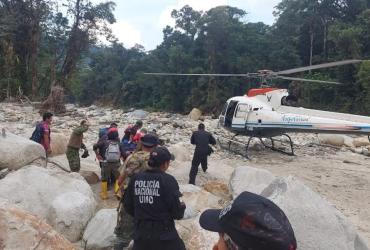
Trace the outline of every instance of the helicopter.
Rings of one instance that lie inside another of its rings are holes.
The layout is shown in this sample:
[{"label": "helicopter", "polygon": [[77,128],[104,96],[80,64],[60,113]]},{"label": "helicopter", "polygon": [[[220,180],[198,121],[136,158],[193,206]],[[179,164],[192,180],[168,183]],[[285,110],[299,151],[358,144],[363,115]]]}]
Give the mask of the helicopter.
[{"label": "helicopter", "polygon": [[[252,138],[258,138],[264,146],[273,150],[290,155],[294,155],[293,141],[288,133],[292,132],[297,133],[316,133],[348,134],[367,135],[370,142],[370,117],[341,113],[332,112],[291,106],[297,99],[293,96],[289,94],[288,90],[269,86],[267,82],[272,79],[280,79],[296,81],[331,84],[342,84],[338,82],[308,79],[286,76],[291,74],[318,69],[350,64],[359,63],[363,60],[354,59],[320,64],[296,68],[275,72],[271,70],[261,70],[256,73],[234,74],[193,74],[171,73],[143,73],[148,75],[167,76],[205,76],[227,77],[236,76],[261,79],[261,87],[249,89],[245,95],[233,97],[227,100],[218,119],[218,125],[235,134],[229,141],[229,149],[232,142],[241,143],[233,140],[237,135],[249,136],[246,146],[246,157],[248,158],[248,151]],[[283,136],[287,138],[290,146],[290,151],[281,150],[275,146],[276,137]],[[263,139],[269,139],[272,144],[265,143]]]}]

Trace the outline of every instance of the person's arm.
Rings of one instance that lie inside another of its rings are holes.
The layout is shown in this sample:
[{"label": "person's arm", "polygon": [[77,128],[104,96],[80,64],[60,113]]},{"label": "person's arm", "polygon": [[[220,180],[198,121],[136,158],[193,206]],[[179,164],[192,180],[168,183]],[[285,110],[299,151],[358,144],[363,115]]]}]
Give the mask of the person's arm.
[{"label": "person's arm", "polygon": [[191,137],[191,144],[193,144],[194,146],[195,142],[194,132]]},{"label": "person's arm", "polygon": [[131,215],[132,216],[134,216],[135,212],[134,199],[134,178],[132,178],[125,193],[124,192],[123,201],[124,207],[127,213]]},{"label": "person's arm", "polygon": [[210,134],[209,143],[213,145],[216,145],[216,141],[212,134]]},{"label": "person's arm", "polygon": [[47,152],[48,153],[50,154],[51,152],[50,141],[49,134],[45,133],[44,132],[43,138],[44,144],[46,148],[45,149]]},{"label": "person's arm", "polygon": [[81,135],[82,134],[88,130],[88,126],[80,126],[76,128],[73,130],[73,134],[74,133],[78,135]]},{"label": "person's arm", "polygon": [[97,150],[101,147],[101,143],[103,143],[99,141],[99,142],[93,145],[93,150],[95,154],[97,159],[100,161],[104,160],[103,159],[103,157],[101,156],[99,151]]},{"label": "person's arm", "polygon": [[178,184],[176,180],[173,176],[170,176],[168,184],[169,186],[167,190],[168,190],[167,203],[168,204],[170,208],[170,212],[172,216],[172,218],[178,220],[183,218],[186,207],[185,203],[180,201],[180,198],[182,195],[179,190],[179,188]]}]

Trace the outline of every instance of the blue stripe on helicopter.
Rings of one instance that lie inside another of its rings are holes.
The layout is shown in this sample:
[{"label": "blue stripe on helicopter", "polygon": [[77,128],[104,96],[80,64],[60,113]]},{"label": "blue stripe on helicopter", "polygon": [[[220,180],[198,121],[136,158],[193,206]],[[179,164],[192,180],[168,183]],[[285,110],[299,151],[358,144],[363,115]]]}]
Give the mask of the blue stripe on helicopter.
[{"label": "blue stripe on helicopter", "polygon": [[244,124],[232,124],[232,127],[245,127],[245,125],[249,126],[252,125],[261,127],[266,126],[276,126],[283,127],[281,126],[288,127],[292,126],[295,127],[313,127],[313,125],[301,124],[293,124],[275,123],[276,124],[268,123],[248,123]]},{"label": "blue stripe on helicopter", "polygon": [[[265,127],[296,127],[315,128],[319,128],[320,126],[321,125],[326,126],[324,125],[329,125],[335,126],[335,124],[328,124],[322,125],[324,124],[295,124],[277,123],[248,123],[244,124],[232,124],[232,127],[240,128],[244,128],[246,126]],[[351,125],[342,125],[344,126],[353,127],[354,129],[361,130],[368,130],[370,129],[370,125],[361,126]]]}]

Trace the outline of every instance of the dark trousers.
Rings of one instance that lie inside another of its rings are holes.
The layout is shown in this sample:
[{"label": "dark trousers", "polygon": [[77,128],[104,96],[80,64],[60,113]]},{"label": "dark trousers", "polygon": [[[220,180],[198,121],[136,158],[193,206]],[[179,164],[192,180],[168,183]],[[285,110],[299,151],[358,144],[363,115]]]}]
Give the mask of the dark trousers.
[{"label": "dark trousers", "polygon": [[195,185],[195,181],[198,170],[199,164],[201,164],[201,166],[204,172],[206,172],[207,168],[207,157],[209,156],[202,154],[197,154],[195,153],[192,160],[192,164],[189,176],[189,184],[191,184]]},{"label": "dark trousers", "polygon": [[185,246],[183,242],[180,238],[176,238],[178,239],[168,240],[151,240],[143,239],[135,240],[134,243],[133,250],[186,250]]}]

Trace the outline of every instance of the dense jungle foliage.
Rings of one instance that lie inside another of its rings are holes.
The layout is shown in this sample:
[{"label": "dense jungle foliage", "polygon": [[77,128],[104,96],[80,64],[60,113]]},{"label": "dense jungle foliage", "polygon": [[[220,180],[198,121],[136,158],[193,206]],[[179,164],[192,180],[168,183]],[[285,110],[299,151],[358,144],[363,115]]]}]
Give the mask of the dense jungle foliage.
[{"label": "dense jungle foliage", "polygon": [[[212,73],[240,73],[255,72],[260,69],[282,70],[295,67],[353,58],[370,59],[370,0],[282,0],[275,8],[276,22],[271,26],[261,23],[247,22],[248,14],[243,10],[229,6],[220,6],[205,12],[197,12],[188,5],[171,13],[176,22],[176,27],[163,27],[163,41],[155,50],[147,51],[140,44],[127,49],[115,39],[108,27],[108,23],[114,23],[114,2],[107,2],[95,5],[88,0],[0,0],[0,101],[23,94],[34,100],[41,100],[47,97],[52,86],[61,86],[66,89],[66,100],[86,105],[96,103],[110,104],[122,107],[136,107],[181,112],[186,112],[193,107],[198,107],[204,111],[217,113],[226,99],[236,95],[243,95],[249,88],[257,86],[257,80],[238,77],[164,77],[143,75],[143,72]],[[363,63],[313,71],[295,76],[316,79],[340,81],[342,85],[329,85],[274,81],[275,86],[288,87],[300,97],[300,104],[308,107],[370,115],[370,61]],[[105,36],[112,42],[109,46],[98,45],[98,36]],[[67,11],[59,11],[62,4]]]}]

